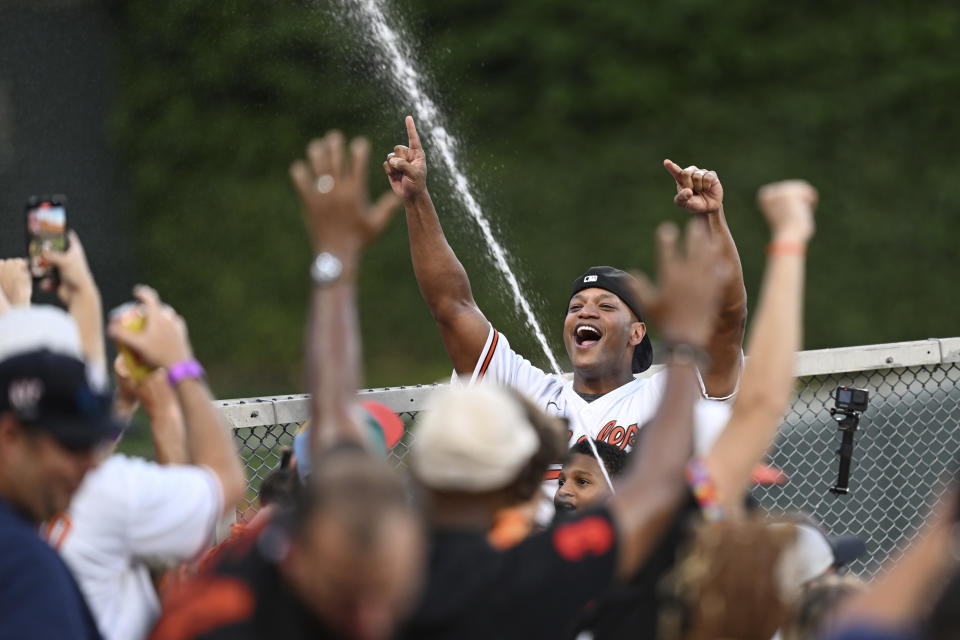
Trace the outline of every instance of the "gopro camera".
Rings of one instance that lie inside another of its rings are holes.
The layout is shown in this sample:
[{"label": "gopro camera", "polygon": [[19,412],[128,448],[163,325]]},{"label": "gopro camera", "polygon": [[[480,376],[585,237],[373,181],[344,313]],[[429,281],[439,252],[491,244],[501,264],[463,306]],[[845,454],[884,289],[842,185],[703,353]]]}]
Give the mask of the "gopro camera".
[{"label": "gopro camera", "polygon": [[868,392],[867,390],[841,386],[836,388],[834,394],[836,411],[843,413],[861,413],[866,410],[868,403]]}]

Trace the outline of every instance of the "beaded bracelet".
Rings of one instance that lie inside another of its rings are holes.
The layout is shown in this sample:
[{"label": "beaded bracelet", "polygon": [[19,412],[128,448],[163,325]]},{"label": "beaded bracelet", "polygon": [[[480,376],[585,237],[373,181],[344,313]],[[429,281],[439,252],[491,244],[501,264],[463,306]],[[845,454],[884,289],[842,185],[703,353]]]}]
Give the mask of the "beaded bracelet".
[{"label": "beaded bracelet", "polygon": [[692,492],[700,507],[706,521],[710,522],[723,520],[725,516],[718,491],[707,469],[702,457],[694,457],[687,462],[686,469],[687,479]]}]

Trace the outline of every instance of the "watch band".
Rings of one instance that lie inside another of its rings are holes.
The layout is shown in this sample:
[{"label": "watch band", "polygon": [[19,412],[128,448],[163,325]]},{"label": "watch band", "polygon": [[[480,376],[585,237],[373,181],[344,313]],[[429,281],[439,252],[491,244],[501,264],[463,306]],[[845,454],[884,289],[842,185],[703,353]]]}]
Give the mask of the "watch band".
[{"label": "watch band", "polygon": [[667,358],[671,358],[677,364],[683,365],[690,364],[702,370],[708,369],[711,361],[708,353],[702,348],[683,342],[673,342],[665,341],[659,346],[666,354]]},{"label": "watch band", "polygon": [[323,251],[316,255],[310,267],[310,277],[314,284],[320,286],[327,286],[333,284],[341,275],[343,271],[343,265],[339,258],[327,251]]}]

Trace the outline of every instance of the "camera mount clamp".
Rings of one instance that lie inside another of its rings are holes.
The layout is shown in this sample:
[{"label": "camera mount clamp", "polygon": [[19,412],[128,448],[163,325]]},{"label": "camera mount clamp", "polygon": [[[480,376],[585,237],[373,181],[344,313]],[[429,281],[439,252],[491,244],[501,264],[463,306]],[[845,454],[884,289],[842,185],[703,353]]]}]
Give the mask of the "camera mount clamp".
[{"label": "camera mount clamp", "polygon": [[842,434],[842,441],[837,453],[840,457],[837,483],[829,490],[836,495],[845,495],[849,493],[850,466],[852,461],[854,442],[854,434],[858,429],[862,412],[867,409],[869,394],[868,390],[841,386],[834,390],[835,407],[830,409],[831,417],[838,423],[838,427]]},{"label": "camera mount clamp", "polygon": [[846,411],[830,408],[831,415],[838,424],[838,428],[842,433],[842,441],[837,453],[839,457],[839,466],[837,482],[830,490],[833,494],[844,495],[849,494],[849,485],[850,471],[853,454],[854,442],[854,435],[859,426],[860,416],[859,412]]}]

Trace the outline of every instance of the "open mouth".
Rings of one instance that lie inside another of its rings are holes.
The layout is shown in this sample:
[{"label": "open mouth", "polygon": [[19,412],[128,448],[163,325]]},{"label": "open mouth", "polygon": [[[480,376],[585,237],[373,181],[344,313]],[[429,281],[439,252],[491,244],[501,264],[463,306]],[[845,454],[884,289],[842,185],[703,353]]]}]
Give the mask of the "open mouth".
[{"label": "open mouth", "polygon": [[555,507],[557,512],[570,513],[576,511],[576,507],[574,504],[567,502],[556,502]]},{"label": "open mouth", "polygon": [[583,347],[588,347],[596,344],[602,339],[602,333],[599,328],[588,324],[578,324],[574,330],[574,337],[577,345]]}]

